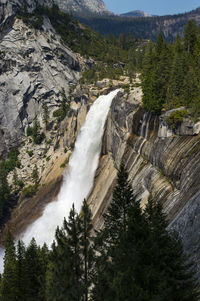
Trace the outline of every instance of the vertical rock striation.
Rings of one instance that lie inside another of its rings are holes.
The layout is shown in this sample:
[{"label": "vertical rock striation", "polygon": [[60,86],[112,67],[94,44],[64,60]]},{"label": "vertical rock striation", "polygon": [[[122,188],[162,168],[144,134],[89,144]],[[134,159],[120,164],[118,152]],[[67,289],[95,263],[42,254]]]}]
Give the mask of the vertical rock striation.
[{"label": "vertical rock striation", "polygon": [[[102,222],[101,217],[112,197],[112,188],[115,182],[116,172],[121,162],[124,163],[129,173],[129,179],[132,185],[136,198],[141,200],[141,205],[144,206],[149,196],[161,201],[170,223],[169,227],[177,229],[183,240],[184,246],[187,252],[192,255],[195,260],[200,259],[200,252],[198,249],[200,210],[200,183],[199,179],[200,169],[200,134],[194,133],[189,136],[188,131],[184,131],[184,123],[181,126],[182,135],[159,136],[158,134],[164,118],[154,115],[150,116],[135,102],[130,99],[126,101],[122,93],[112,105],[103,140],[102,155],[99,168],[96,176],[94,189],[89,200],[93,209],[96,224],[99,228]],[[99,194],[103,186],[104,192]],[[193,125],[195,129],[197,125]]]}]

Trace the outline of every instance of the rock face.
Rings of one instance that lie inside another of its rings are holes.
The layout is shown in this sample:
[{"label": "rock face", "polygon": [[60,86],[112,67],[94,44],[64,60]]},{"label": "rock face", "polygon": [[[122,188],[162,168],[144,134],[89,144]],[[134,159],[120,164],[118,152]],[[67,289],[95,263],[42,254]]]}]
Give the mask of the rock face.
[{"label": "rock face", "polygon": [[147,200],[150,195],[161,202],[168,217],[170,224],[169,228],[176,228],[182,237],[185,249],[190,254],[192,254],[194,260],[200,262],[200,252],[198,249],[200,210],[200,183],[199,179],[200,169],[200,135],[193,132],[189,134],[185,132],[183,136],[177,135],[166,135],[158,136],[159,130],[163,121],[156,116],[146,112],[134,101],[130,99],[126,100],[122,94],[112,105],[104,136],[102,150],[102,156],[95,180],[94,190],[91,194],[89,201],[94,213],[94,219],[97,227],[100,227],[102,223],[102,213],[104,213],[112,197],[112,189],[115,182],[117,169],[122,161],[128,171],[130,181],[137,199],[141,199],[141,205],[144,206]]},{"label": "rock face", "polygon": [[0,42],[0,136],[0,156],[8,150],[9,148],[19,144],[26,131],[27,126],[32,124],[36,115],[41,123],[42,122],[43,110],[45,104],[47,105],[51,116],[53,112],[58,106],[61,101],[61,91],[63,87],[67,96],[71,85],[75,84],[79,76],[79,64],[75,55],[66,47],[61,43],[59,38],[49,22],[48,19],[44,19],[43,31],[37,31],[33,29],[29,29],[21,20],[16,19],[11,29],[5,32]]},{"label": "rock face", "polygon": [[0,3],[0,29],[5,29],[6,25],[8,28],[11,24],[13,20],[15,15],[25,7],[26,7],[28,12],[32,12],[36,7],[38,5],[52,6],[53,4],[53,0],[1,0]]},{"label": "rock face", "polygon": [[133,11],[128,12],[120,15],[123,17],[151,17],[153,16],[145,12],[139,10],[135,10]]},{"label": "rock face", "polygon": [[74,14],[81,15],[92,15],[107,15],[111,14],[107,9],[103,1],[101,0],[57,0],[55,1],[62,10],[70,12],[71,10]]}]

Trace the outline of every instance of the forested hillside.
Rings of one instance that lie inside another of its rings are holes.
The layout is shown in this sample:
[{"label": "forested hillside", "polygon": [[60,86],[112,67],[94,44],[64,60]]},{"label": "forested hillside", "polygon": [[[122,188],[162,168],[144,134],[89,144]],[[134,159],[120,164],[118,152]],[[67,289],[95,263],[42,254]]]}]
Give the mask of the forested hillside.
[{"label": "forested hillside", "polygon": [[200,39],[199,28],[196,26],[194,21],[189,21],[186,27],[184,36],[182,39],[179,35],[173,44],[167,44],[162,35],[160,34],[155,44],[150,43],[147,48],[143,63],[142,82],[143,94],[144,92],[143,101],[144,107],[148,110],[155,112],[159,112],[184,106],[187,109],[177,112],[168,120],[171,125],[175,126],[176,121],[181,122],[182,118],[187,116],[189,113],[195,119],[199,118],[200,108],[200,76],[199,72],[200,68],[200,63],[199,56],[200,48],[199,43]]},{"label": "forested hillside", "polygon": [[172,42],[176,38],[177,34],[183,35],[184,28],[188,20],[192,19],[199,24],[199,18],[200,10],[198,7],[197,9],[188,13],[173,15],[163,16],[159,17],[157,16],[137,18],[129,17],[110,16],[108,17],[96,17],[82,18],[80,15],[79,19],[84,23],[90,26],[95,30],[99,32],[104,35],[114,34],[115,35],[123,34],[134,33],[137,38],[151,39],[151,40],[155,41],[160,31],[168,42]]}]

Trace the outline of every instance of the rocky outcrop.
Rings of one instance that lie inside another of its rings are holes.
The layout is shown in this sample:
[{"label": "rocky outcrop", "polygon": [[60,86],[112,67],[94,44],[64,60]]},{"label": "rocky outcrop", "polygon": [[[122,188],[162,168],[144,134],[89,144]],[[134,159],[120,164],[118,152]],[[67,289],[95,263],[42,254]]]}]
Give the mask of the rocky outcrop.
[{"label": "rocky outcrop", "polygon": [[[53,0],[1,0],[0,3],[0,28],[3,32],[6,28],[9,28],[13,22],[16,15],[16,14],[20,12],[26,7],[26,8],[28,12],[32,12],[36,7],[38,5],[43,5],[51,7],[53,4]],[[2,32],[0,34],[1,37]]]},{"label": "rocky outcrop", "polygon": [[185,110],[184,106],[180,108],[174,109],[166,112],[159,117],[160,122],[159,123],[158,137],[161,138],[166,138],[171,137],[175,135],[185,136],[189,136],[198,135],[200,132],[200,121],[194,122],[191,118],[187,117],[184,117],[182,121],[172,128],[168,123],[167,120],[168,117],[175,112]]},{"label": "rocky outcrop", "polygon": [[60,9],[64,11],[72,12],[73,14],[82,15],[108,15],[112,13],[108,11],[103,1],[101,0],[56,0],[55,3],[57,3]]},{"label": "rocky outcrop", "polygon": [[134,193],[137,199],[141,201],[141,206],[144,206],[150,196],[162,202],[165,211],[169,219],[170,227],[176,228],[181,235],[183,239],[184,246],[187,252],[193,256],[193,259],[200,259],[200,253],[198,249],[198,243],[199,221],[200,209],[199,205],[200,199],[200,183],[199,179],[200,169],[200,159],[199,155],[200,147],[200,135],[193,132],[182,135],[164,135],[161,137],[158,135],[163,119],[144,111],[138,103],[131,98],[127,99],[121,94],[112,105],[103,140],[102,155],[99,168],[96,175],[94,189],[91,194],[89,201],[93,210],[97,228],[101,226],[102,222],[102,215],[105,211],[112,197],[112,191],[116,178],[116,172],[121,162],[123,162],[129,173],[129,179],[132,185]]},{"label": "rocky outcrop", "polygon": [[47,104],[51,118],[54,110],[58,108],[62,99],[60,90],[64,89],[67,96],[71,85],[74,85],[79,77],[79,71],[80,71],[78,59],[73,52],[61,43],[60,38],[52,27],[47,18],[44,19],[43,32],[28,28],[21,20],[16,19],[11,29],[5,33],[0,42],[0,136],[0,156],[8,151],[12,147],[18,145],[25,134],[27,126],[32,124],[36,115],[42,125],[44,105]]}]

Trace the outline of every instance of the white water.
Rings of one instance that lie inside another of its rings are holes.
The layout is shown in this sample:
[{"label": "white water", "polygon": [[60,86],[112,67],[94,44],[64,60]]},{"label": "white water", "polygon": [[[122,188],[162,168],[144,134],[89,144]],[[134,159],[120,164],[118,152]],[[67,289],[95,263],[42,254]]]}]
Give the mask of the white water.
[{"label": "white water", "polygon": [[147,113],[145,112],[143,116],[142,126],[141,127],[140,132],[140,136],[139,140],[142,136],[143,138],[142,143],[140,145],[138,149],[137,154],[135,158],[128,171],[129,172],[130,172],[140,156],[142,149],[143,145],[145,144],[147,140],[148,134],[149,125],[151,117],[151,113]]},{"label": "white water", "polygon": [[28,227],[25,233],[20,237],[27,245],[33,237],[36,239],[37,244],[41,245],[45,242],[50,246],[53,241],[56,227],[62,225],[64,217],[68,217],[71,208],[73,203],[75,204],[75,209],[79,212],[81,208],[83,200],[88,196],[92,188],[95,173],[98,163],[101,147],[101,143],[104,130],[104,127],[108,112],[113,99],[117,94],[119,89],[104,96],[100,96],[91,107],[87,115],[86,120],[77,138],[74,151],[70,159],[68,171],[64,174],[64,178],[62,186],[58,196],[57,201],[48,204],[45,209],[42,216],[35,221],[32,225]]},{"label": "white water", "polygon": [[95,101],[87,115],[86,120],[82,128],[75,144],[75,148],[69,162],[69,167],[67,173],[64,174],[64,180],[56,202],[49,203],[45,209],[42,216],[31,225],[22,236],[23,241],[27,244],[34,236],[37,242],[37,243],[41,245],[45,242],[49,245],[53,242],[56,227],[62,225],[64,217],[68,217],[71,208],[73,203],[75,204],[75,208],[79,213],[83,201],[89,194],[92,188],[94,176],[98,163],[101,147],[101,141],[104,130],[104,126],[110,106],[114,97],[115,97],[119,90],[116,90],[105,96],[101,96]]}]

